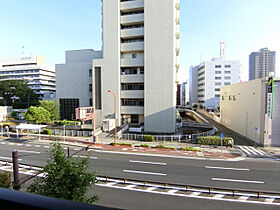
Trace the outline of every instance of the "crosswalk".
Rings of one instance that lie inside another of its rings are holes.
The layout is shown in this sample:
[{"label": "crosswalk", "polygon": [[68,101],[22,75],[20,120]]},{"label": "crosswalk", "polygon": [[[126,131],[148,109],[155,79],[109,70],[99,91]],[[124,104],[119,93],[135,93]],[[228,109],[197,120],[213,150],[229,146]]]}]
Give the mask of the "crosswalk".
[{"label": "crosswalk", "polygon": [[252,146],[237,146],[239,149],[249,157],[270,157],[270,155],[269,154],[265,152],[260,149],[256,148]]}]

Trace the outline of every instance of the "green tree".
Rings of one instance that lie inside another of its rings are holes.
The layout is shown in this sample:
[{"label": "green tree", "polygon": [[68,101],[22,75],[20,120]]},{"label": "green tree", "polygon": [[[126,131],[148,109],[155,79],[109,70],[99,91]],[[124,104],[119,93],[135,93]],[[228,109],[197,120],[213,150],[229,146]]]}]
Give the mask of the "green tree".
[{"label": "green tree", "polygon": [[57,105],[55,100],[40,100],[39,103],[40,103],[40,107],[42,107],[46,109],[50,113],[50,117],[51,121],[58,120],[59,118],[59,105]]},{"label": "green tree", "polygon": [[6,188],[10,188],[11,186],[11,173],[9,172],[0,172],[0,187]]},{"label": "green tree", "polygon": [[25,119],[26,121],[38,124],[42,123],[46,123],[51,121],[50,117],[50,113],[45,108],[41,107],[39,107],[31,106],[27,111],[25,115]]},{"label": "green tree", "polygon": [[38,105],[38,95],[34,93],[34,91],[30,88],[28,86],[27,82],[22,80],[6,80],[0,82],[0,96],[2,99],[0,102],[1,105],[8,106],[12,106],[15,108],[28,108],[30,104],[31,105]]},{"label": "green tree", "polygon": [[50,160],[44,168],[43,171],[46,174],[44,178],[36,178],[34,183],[29,186],[27,190],[29,192],[47,196],[70,200],[79,202],[90,203],[96,202],[98,199],[97,195],[90,197],[87,196],[88,192],[93,186],[97,181],[95,173],[89,173],[89,168],[88,159],[83,159],[67,158],[61,146],[58,142],[53,142],[53,148],[50,155]]}]

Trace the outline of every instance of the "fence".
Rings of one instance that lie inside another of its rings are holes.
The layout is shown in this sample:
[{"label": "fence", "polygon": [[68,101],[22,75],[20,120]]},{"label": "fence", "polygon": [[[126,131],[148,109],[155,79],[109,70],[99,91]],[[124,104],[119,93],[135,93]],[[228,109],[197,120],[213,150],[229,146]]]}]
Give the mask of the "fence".
[{"label": "fence", "polygon": [[[169,141],[174,142],[172,141],[185,142],[194,142],[198,136],[209,136],[214,135],[217,131],[217,130],[214,126],[210,125],[212,128],[212,129],[206,132],[198,133],[199,134],[181,135],[152,135],[154,136],[154,140],[159,141]],[[122,134],[122,139],[131,140],[137,140],[142,141],[144,140],[144,136],[149,134],[132,134],[124,133],[126,134]]]},{"label": "fence", "polygon": [[119,139],[122,138],[123,133],[126,132],[129,127],[129,125],[125,125],[122,129],[117,132],[117,136]]},{"label": "fence", "polygon": [[[72,130],[66,129],[68,130],[60,129],[52,129],[52,135],[70,136],[85,137],[91,137],[92,135],[92,131],[88,130],[90,131],[76,130]],[[100,128],[95,130],[97,134],[101,132],[102,132]]]}]

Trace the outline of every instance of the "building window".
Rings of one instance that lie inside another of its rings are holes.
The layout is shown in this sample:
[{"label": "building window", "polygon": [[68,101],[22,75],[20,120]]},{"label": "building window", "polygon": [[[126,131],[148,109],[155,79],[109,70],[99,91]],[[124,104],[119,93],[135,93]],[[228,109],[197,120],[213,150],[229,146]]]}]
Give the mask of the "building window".
[{"label": "building window", "polygon": [[231,68],[231,65],[225,65],[225,68]]},{"label": "building window", "polygon": [[230,102],[232,99],[232,97],[230,95],[229,98]]},{"label": "building window", "polygon": [[137,74],[137,68],[123,68],[122,67],[121,72],[122,75]]},{"label": "building window", "polygon": [[121,90],[144,90],[144,83],[122,83],[121,86]]},{"label": "building window", "polygon": [[76,110],[74,109],[79,107],[79,99],[70,98],[68,99],[59,99],[60,116],[60,120],[61,119],[73,120],[76,119],[75,111]]},{"label": "building window", "polygon": [[236,101],[236,96],[234,95],[233,97],[233,101]]},{"label": "building window", "polygon": [[215,65],[215,68],[221,68],[221,65]]},{"label": "building window", "polygon": [[217,86],[220,86],[221,84],[221,82],[215,82],[216,87]]},{"label": "building window", "polygon": [[92,84],[89,84],[89,92],[92,92]]},{"label": "building window", "polygon": [[121,99],[121,102],[122,106],[139,106],[143,107],[144,105],[144,99]]},{"label": "building window", "polygon": [[220,88],[215,88],[215,91],[220,91]]},{"label": "building window", "polygon": [[222,96],[222,100],[224,100],[224,96]]},{"label": "building window", "polygon": [[231,74],[231,71],[225,71],[225,74]]},{"label": "building window", "polygon": [[224,79],[226,80],[230,80],[232,78],[229,76],[225,76]]},{"label": "building window", "polygon": [[225,82],[224,85],[230,85],[232,83],[228,82]]},{"label": "building window", "polygon": [[89,69],[89,77],[92,77],[92,69]]},{"label": "building window", "polygon": [[91,97],[89,100],[89,106],[93,106],[93,101]]},{"label": "building window", "polygon": [[140,67],[140,74],[144,74],[144,67]]},{"label": "building window", "polygon": [[215,74],[221,74],[221,71],[215,71]]},{"label": "building window", "polygon": [[215,94],[215,97],[220,97],[220,94]]},{"label": "building window", "polygon": [[215,80],[221,80],[221,77],[215,77]]},{"label": "building window", "polygon": [[137,54],[132,54],[132,59],[136,59],[137,58]]}]

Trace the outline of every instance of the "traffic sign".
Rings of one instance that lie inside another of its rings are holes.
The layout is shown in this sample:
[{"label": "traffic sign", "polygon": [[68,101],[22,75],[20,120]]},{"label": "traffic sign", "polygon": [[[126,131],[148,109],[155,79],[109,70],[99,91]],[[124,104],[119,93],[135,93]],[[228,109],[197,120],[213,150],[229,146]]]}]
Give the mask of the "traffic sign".
[{"label": "traffic sign", "polygon": [[220,137],[223,138],[225,137],[223,133],[221,133]]}]

